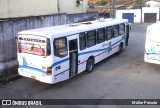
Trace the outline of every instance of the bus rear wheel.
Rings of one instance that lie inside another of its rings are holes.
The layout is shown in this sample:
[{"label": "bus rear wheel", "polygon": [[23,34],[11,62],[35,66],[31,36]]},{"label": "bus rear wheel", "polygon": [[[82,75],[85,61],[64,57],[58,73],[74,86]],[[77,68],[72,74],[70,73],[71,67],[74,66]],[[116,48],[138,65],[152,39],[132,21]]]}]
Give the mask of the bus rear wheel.
[{"label": "bus rear wheel", "polygon": [[86,71],[87,73],[91,73],[93,71],[94,65],[94,60],[92,59],[88,59],[87,62],[86,67]]}]

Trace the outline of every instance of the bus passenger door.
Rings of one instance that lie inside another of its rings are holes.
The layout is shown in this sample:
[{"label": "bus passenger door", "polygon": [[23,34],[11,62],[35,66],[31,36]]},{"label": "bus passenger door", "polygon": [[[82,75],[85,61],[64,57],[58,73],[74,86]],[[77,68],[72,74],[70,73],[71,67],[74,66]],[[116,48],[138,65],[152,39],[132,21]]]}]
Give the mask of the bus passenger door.
[{"label": "bus passenger door", "polygon": [[69,72],[70,77],[71,77],[77,74],[78,70],[78,52],[77,39],[72,39],[74,40],[69,40],[69,56],[70,60],[69,58],[70,62],[69,61],[70,64],[70,74]]}]

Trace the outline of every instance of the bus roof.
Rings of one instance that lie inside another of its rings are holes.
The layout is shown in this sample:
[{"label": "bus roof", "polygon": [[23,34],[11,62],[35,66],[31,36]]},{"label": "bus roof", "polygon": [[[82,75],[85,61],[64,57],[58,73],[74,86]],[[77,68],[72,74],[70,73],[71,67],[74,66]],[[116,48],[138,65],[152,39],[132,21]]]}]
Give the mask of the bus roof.
[{"label": "bus roof", "polygon": [[26,35],[41,36],[49,38],[52,36],[60,37],[68,35],[76,34],[80,32],[83,32],[96,29],[104,27],[111,26],[117,24],[123,23],[127,23],[129,21],[126,19],[114,19],[108,18],[110,19],[103,19],[92,21],[82,22],[69,24],[56,26],[41,28],[28,30],[22,31],[17,34],[22,35]]}]

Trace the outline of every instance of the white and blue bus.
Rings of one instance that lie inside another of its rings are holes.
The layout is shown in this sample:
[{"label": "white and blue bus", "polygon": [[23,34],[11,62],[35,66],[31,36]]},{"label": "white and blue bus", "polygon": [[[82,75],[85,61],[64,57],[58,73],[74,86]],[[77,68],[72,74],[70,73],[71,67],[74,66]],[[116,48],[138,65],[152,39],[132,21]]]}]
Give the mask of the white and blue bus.
[{"label": "white and blue bus", "polygon": [[19,65],[18,72],[20,75],[38,80],[42,82],[53,84],[62,81],[66,80],[84,71],[88,73],[92,72],[94,65],[95,64],[117,52],[121,52],[128,44],[129,34],[129,25],[128,20],[124,19],[102,19],[104,20],[99,20],[70,24],[51,27],[42,28],[30,30],[22,31],[18,33],[17,43],[18,51],[18,57]]},{"label": "white and blue bus", "polygon": [[147,27],[146,37],[145,50],[144,58],[145,62],[151,63],[160,64],[160,35],[159,37],[160,33],[160,22],[155,22],[157,23],[151,24],[151,25]]}]

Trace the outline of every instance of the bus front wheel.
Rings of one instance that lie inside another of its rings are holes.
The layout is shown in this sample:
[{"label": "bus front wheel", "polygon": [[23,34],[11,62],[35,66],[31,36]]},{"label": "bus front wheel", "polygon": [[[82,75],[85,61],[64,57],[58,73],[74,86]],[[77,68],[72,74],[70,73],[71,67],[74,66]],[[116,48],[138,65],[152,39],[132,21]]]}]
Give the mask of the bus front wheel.
[{"label": "bus front wheel", "polygon": [[86,67],[86,71],[87,73],[91,73],[93,71],[94,65],[94,60],[92,59],[88,59],[87,62]]}]

